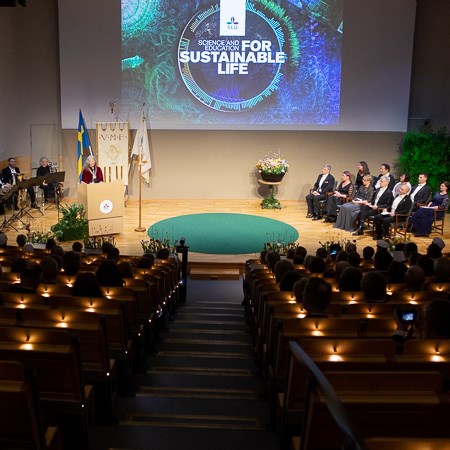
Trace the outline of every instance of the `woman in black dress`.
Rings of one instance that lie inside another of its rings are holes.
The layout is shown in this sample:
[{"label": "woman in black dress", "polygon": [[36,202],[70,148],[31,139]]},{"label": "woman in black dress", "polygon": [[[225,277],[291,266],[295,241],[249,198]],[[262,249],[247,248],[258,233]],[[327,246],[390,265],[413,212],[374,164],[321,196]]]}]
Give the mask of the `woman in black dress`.
[{"label": "woman in black dress", "polygon": [[336,220],[338,207],[344,203],[344,199],[353,197],[355,191],[350,179],[351,175],[349,171],[344,171],[342,175],[342,180],[333,194],[327,198],[324,207],[324,211],[326,216],[324,222],[335,222]]}]

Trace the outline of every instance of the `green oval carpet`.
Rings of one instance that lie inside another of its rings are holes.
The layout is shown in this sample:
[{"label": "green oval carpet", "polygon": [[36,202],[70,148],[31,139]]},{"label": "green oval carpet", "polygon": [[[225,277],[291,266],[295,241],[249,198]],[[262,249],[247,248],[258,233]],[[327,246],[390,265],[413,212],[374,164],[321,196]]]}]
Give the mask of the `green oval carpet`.
[{"label": "green oval carpet", "polygon": [[186,238],[186,243],[192,252],[212,254],[239,254],[258,253],[263,250],[265,242],[295,242],[299,235],[294,227],[278,220],[251,215],[224,213],[209,213],[205,214],[194,214],[179,216],[157,222],[148,229],[149,237],[162,240],[167,239],[172,243],[182,237]]}]

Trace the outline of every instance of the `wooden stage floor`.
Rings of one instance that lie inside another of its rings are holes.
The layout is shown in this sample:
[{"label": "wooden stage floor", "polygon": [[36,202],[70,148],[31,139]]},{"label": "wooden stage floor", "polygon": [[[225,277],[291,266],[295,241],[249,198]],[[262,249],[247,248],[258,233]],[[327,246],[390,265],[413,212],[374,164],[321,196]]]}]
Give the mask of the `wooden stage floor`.
[{"label": "wooden stage floor", "polygon": [[[214,212],[220,212],[250,214],[276,219],[288,223],[299,231],[299,243],[308,249],[309,254],[313,252],[320,246],[319,241],[323,242],[333,238],[347,239],[351,240],[355,239],[360,253],[366,245],[374,246],[375,242],[370,234],[354,237],[350,233],[333,229],[331,224],[306,219],[306,203],[302,201],[282,201],[282,210],[263,210],[260,206],[260,200],[208,199],[163,199],[159,200],[146,200],[142,201],[141,225],[146,229],[158,221],[179,215]],[[149,239],[147,233],[135,231],[139,224],[139,205],[137,200],[127,200],[124,219],[124,232],[116,236],[116,244],[122,254],[135,255],[142,255],[141,240]],[[49,229],[51,225],[57,222],[58,218],[56,206],[51,204],[41,213],[36,210],[30,210],[32,218],[27,215],[21,220],[30,225],[32,231],[44,231]],[[256,254],[234,255],[214,255],[189,253],[189,261],[199,263],[223,263],[242,264],[246,260],[257,256]],[[26,232],[24,225],[16,221],[14,225],[17,231],[10,227],[5,231],[8,236],[8,243],[13,245],[18,234]],[[441,236],[437,233],[432,233],[429,238],[411,238],[418,244],[420,252],[424,252],[434,236]],[[450,236],[450,221],[446,219],[444,239],[447,243]],[[65,249],[71,249],[71,242],[61,243]],[[65,199],[62,204],[74,202]],[[7,211],[7,218],[11,215],[11,211]],[[446,251],[450,251],[450,245]]]}]

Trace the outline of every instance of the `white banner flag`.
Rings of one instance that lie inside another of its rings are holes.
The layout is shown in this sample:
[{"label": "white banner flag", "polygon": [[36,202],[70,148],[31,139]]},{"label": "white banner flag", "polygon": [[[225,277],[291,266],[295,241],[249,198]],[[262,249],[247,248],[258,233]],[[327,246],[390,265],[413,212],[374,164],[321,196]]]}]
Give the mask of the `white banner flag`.
[{"label": "white banner flag", "polygon": [[149,145],[147,128],[146,119],[144,111],[142,111],[137,130],[132,150],[131,157],[138,156],[140,157],[142,165],[142,169],[141,170],[142,176],[148,184],[150,180],[150,170],[152,166],[151,161],[150,150]]}]

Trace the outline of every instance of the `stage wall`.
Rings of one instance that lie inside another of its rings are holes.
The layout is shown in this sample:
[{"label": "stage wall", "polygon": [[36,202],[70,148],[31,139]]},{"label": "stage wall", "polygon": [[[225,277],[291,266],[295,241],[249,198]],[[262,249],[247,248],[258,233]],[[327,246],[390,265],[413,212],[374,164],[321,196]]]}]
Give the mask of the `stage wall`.
[{"label": "stage wall", "polygon": [[[393,163],[397,156],[397,149],[402,133],[333,132],[217,131],[149,131],[149,138],[152,160],[152,166],[149,186],[143,185],[142,198],[208,198],[259,199],[264,192],[256,181],[255,164],[259,158],[263,158],[266,153],[280,149],[281,153],[290,162],[290,169],[279,188],[279,198],[289,200],[303,200],[314,182],[324,162],[329,162],[333,168],[332,172],[339,181],[343,170],[349,170],[354,174],[359,160],[366,160],[373,173],[377,175],[380,163],[384,162]],[[66,171],[66,180],[65,185],[70,187],[69,196],[76,196],[76,130],[63,130],[63,141],[64,169]],[[138,196],[137,179],[136,175],[131,186],[134,199]],[[93,134],[90,142],[96,142]]]}]

